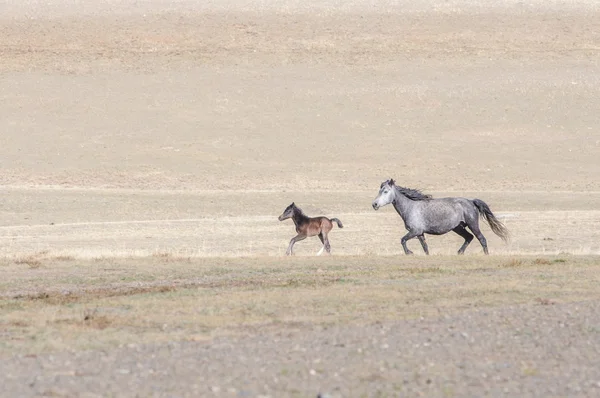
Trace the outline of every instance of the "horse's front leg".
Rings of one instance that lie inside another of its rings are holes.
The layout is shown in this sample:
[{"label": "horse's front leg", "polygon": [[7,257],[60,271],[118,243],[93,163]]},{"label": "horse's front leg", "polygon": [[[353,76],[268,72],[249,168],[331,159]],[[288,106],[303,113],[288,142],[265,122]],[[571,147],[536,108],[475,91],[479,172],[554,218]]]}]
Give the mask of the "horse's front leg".
[{"label": "horse's front leg", "polygon": [[293,255],[293,247],[295,243],[299,241],[304,240],[307,236],[303,234],[298,234],[298,235],[292,238],[289,244],[288,248],[286,252],[286,255]]},{"label": "horse's front leg", "polygon": [[406,243],[407,241],[416,237],[420,235],[419,234],[412,231],[409,231],[406,235],[402,237],[401,242],[401,243],[406,255],[411,255],[414,253],[410,250],[409,250]]}]

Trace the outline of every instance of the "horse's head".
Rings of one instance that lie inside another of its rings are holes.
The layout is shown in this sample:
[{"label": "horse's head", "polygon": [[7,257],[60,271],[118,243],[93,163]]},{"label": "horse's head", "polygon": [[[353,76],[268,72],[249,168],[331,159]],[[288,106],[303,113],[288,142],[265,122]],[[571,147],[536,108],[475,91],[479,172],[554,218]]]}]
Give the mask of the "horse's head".
[{"label": "horse's head", "polygon": [[384,181],[380,186],[380,189],[378,194],[374,201],[373,200],[372,206],[376,211],[381,207],[393,202],[394,200],[395,194],[394,187],[396,182],[392,179]]},{"label": "horse's head", "polygon": [[281,221],[282,221],[292,217],[294,213],[296,206],[294,202],[288,206],[278,218],[280,222]]}]

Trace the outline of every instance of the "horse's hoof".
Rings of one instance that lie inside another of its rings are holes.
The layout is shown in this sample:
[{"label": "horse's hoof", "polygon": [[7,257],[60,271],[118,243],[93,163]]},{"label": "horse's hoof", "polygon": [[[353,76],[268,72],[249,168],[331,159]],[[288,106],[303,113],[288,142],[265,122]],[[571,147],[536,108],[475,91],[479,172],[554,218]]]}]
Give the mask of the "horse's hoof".
[{"label": "horse's hoof", "polygon": [[415,254],[411,251],[408,251],[407,250],[406,255],[412,255]]}]

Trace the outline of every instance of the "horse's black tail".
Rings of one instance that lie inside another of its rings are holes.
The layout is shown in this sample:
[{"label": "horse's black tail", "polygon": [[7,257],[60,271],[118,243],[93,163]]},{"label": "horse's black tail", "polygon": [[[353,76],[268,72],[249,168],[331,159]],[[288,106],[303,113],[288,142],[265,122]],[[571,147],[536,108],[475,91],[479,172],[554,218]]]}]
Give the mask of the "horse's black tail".
[{"label": "horse's black tail", "polygon": [[331,218],[330,221],[332,222],[336,222],[339,228],[343,228],[343,225],[339,219],[335,218]]},{"label": "horse's black tail", "polygon": [[489,207],[486,203],[479,199],[473,199],[473,202],[480,214],[481,218],[483,218],[487,221],[491,228],[493,232],[501,238],[505,242],[507,242],[510,236],[510,234],[508,230],[501,221],[498,220]]}]

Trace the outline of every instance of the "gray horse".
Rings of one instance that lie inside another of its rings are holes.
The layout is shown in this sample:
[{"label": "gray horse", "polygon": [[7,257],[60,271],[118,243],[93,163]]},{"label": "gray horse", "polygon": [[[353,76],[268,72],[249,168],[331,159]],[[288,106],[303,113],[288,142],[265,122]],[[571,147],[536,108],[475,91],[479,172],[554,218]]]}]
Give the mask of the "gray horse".
[{"label": "gray horse", "polygon": [[[372,203],[373,208],[377,210],[381,207],[391,203],[403,220],[408,233],[400,240],[406,254],[414,254],[408,248],[406,243],[409,239],[418,238],[426,254],[429,254],[424,234],[441,235],[453,231],[466,240],[457,252],[462,255],[472,240],[474,234],[482,245],[484,253],[488,254],[487,242],[479,227],[479,215],[486,220],[494,233],[500,237],[506,242],[509,237],[509,233],[505,226],[497,219],[486,203],[479,199],[469,199],[456,197],[433,199],[430,195],[426,195],[419,191],[395,185],[394,179],[382,182],[378,195]],[[466,230],[467,226],[473,233]]]}]

